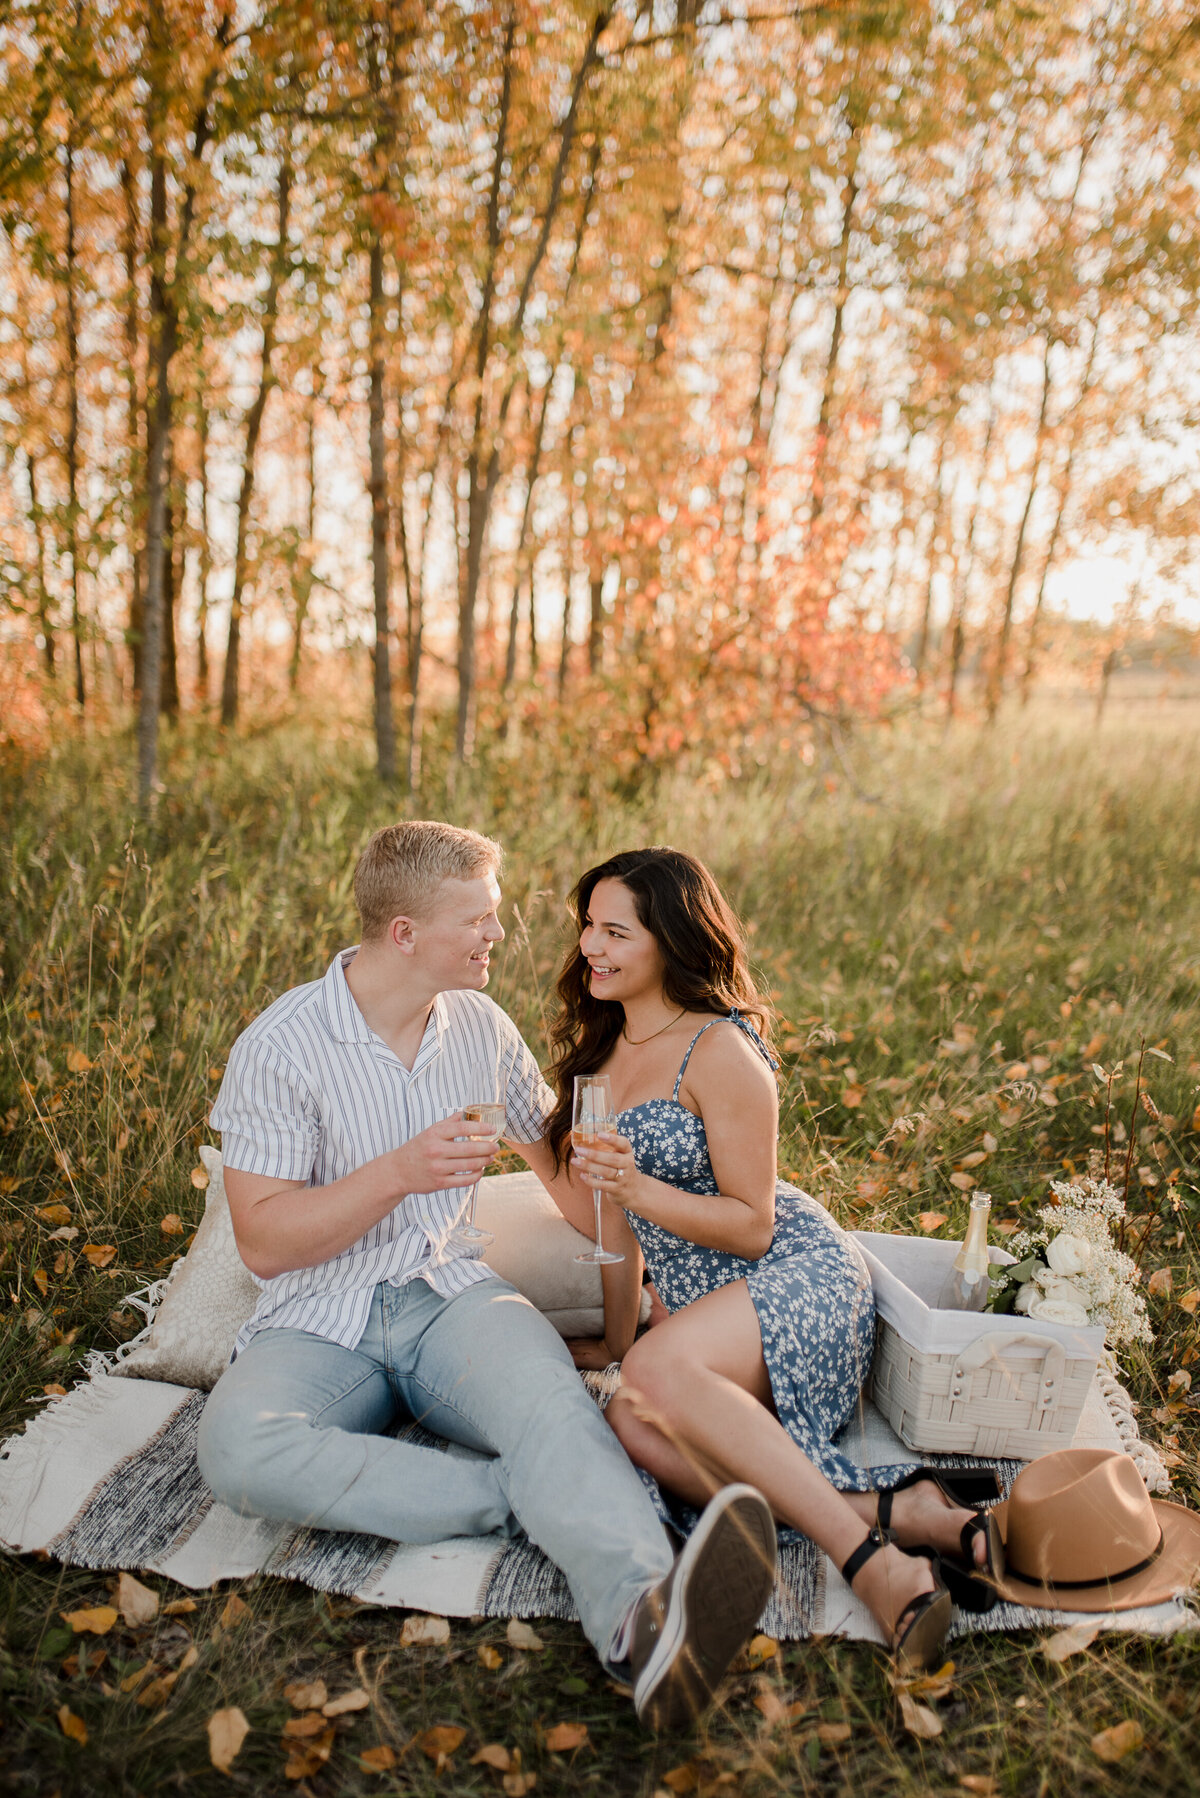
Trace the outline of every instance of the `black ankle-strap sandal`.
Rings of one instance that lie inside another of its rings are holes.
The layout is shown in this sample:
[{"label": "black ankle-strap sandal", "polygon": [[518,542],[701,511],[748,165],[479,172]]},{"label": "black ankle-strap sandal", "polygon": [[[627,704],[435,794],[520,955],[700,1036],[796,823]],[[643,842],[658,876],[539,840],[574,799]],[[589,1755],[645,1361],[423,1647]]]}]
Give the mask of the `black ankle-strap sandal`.
[{"label": "black ankle-strap sandal", "polygon": [[[920,1594],[907,1604],[896,1619],[892,1652],[899,1666],[906,1671],[925,1671],[940,1666],[952,1612],[951,1595],[941,1577],[939,1557],[931,1551],[919,1551],[928,1552],[935,1585],[929,1592]],[[879,1550],[893,1542],[887,1528],[871,1527],[864,1539],[843,1564],[841,1571],[843,1578],[850,1587],[860,1571]]]},{"label": "black ankle-strap sandal", "polygon": [[[997,1602],[996,1580],[1004,1573],[1004,1549],[996,1519],[983,1505],[983,1501],[999,1497],[999,1484],[992,1470],[940,1470],[922,1466],[901,1480],[892,1488],[878,1493],[878,1522],[885,1531],[890,1525],[894,1494],[927,1481],[935,1485],[950,1502],[960,1507],[977,1506],[960,1531],[960,1557],[940,1554],[940,1568],[955,1605],[976,1615],[990,1611]],[[981,1534],[985,1543],[985,1559],[982,1566],[975,1561],[974,1540]],[[931,1557],[937,1552],[925,1545],[914,1552]]]}]

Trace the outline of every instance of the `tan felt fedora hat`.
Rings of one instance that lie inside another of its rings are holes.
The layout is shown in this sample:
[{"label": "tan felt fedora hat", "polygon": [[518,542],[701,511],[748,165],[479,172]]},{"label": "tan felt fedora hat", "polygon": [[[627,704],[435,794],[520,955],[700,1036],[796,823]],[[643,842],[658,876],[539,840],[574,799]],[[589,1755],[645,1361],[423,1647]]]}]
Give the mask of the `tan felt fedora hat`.
[{"label": "tan felt fedora hat", "polygon": [[992,1509],[1004,1541],[1005,1567],[994,1581],[1001,1598],[1033,1607],[1080,1612],[1119,1611],[1162,1602],[1188,1590],[1200,1577],[1200,1515],[1179,1505],[1151,1498],[1130,1456],[1102,1449],[1069,1449],[1044,1455],[1018,1473],[1007,1499]]}]

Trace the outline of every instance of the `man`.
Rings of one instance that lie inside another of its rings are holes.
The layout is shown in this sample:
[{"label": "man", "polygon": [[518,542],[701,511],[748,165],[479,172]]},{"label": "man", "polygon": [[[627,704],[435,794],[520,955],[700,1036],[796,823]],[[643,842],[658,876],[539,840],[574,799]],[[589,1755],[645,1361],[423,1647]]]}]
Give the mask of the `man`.
[{"label": "man", "polygon": [[[681,1726],[701,1710],[755,1622],[774,1578],[774,1525],[762,1495],[742,1485],[718,1493],[676,1561],[641,1480],[586,1392],[556,1331],[514,1289],[447,1241],[472,1187],[497,1148],[497,1138],[467,1138],[460,1107],[479,1097],[477,1068],[503,1092],[510,1141],[537,1144],[552,1102],[533,1057],[508,1017],[485,996],[491,948],[501,940],[498,844],[447,824],[414,821],[376,832],[354,873],[363,942],[335,958],[323,980],[286,992],[235,1043],[211,1121],[222,1132],[227,1192],[239,1250],[263,1292],[202,1417],[199,1464],[216,1495],[242,1513],[413,1542],[522,1528],[565,1572],[587,1634],[607,1667],[631,1677],[639,1716],[654,1728]],[[396,1441],[383,1434],[399,1412],[488,1457],[467,1460]]]}]

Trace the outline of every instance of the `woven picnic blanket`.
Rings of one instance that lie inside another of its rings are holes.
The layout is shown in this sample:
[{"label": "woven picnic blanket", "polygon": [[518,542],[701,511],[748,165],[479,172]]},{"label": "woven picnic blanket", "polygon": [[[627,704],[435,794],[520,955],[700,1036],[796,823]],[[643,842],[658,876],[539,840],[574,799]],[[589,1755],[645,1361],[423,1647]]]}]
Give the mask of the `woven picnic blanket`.
[{"label": "woven picnic blanket", "polygon": [[[452,1616],[575,1618],[571,1596],[560,1571],[526,1540],[458,1537],[430,1545],[402,1545],[382,1538],[301,1528],[239,1516],[214,1500],[197,1468],[194,1438],[206,1395],[186,1387],[101,1374],[51,1402],[22,1432],[0,1446],[0,1543],[11,1552],[44,1551],[67,1566],[153,1571],[194,1590],[263,1572],[369,1603]],[[789,1532],[781,1548],[778,1583],[760,1622],[766,1632],[784,1640],[830,1634],[879,1641],[877,1625],[814,1544]],[[1132,1454],[1150,1490],[1169,1490],[1168,1476],[1155,1451],[1140,1439],[1129,1398],[1114,1378],[1100,1372],[1085,1406],[1075,1445],[1112,1447]],[[867,1403],[841,1439],[848,1453],[865,1466],[912,1458],[874,1407]],[[1184,1604],[1172,1603],[1114,1615],[1107,1627],[1167,1635],[1199,1621]],[[985,1617],[961,1618],[955,1631],[1059,1627],[1069,1616],[1001,1604]],[[408,1436],[456,1456],[472,1453],[407,1426]],[[606,1396],[603,1375],[585,1377],[598,1401]],[[1006,1487],[1022,1464],[1001,1464],[1001,1481]],[[939,1465],[972,1465],[967,1457],[940,1456]]]}]

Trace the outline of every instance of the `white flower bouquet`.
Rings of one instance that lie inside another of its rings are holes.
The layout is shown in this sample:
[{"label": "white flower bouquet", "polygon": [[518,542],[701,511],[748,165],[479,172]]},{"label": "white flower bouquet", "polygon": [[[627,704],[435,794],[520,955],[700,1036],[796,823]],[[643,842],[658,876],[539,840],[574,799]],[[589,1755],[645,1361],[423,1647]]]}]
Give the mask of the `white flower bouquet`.
[{"label": "white flower bouquet", "polygon": [[1040,1228],[1019,1232],[1010,1241],[1015,1263],[992,1267],[988,1311],[1020,1314],[1046,1322],[1070,1326],[1102,1325],[1109,1349],[1152,1339],[1144,1298],[1136,1288],[1140,1277],[1136,1263],[1114,1243],[1114,1227],[1122,1225],[1127,1213],[1121,1194],[1107,1180],[1090,1175],[1050,1184],[1057,1203],[1039,1210]]}]

